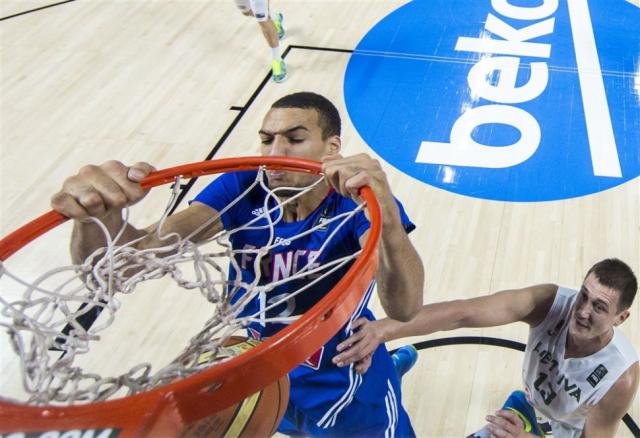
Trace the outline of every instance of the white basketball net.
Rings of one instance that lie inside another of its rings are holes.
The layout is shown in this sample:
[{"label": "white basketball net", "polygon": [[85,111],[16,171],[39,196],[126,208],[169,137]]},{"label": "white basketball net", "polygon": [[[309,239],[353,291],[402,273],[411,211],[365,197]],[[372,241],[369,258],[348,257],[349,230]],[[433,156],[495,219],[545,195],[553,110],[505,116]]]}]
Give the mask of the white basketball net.
[{"label": "white basketball net", "polygon": [[[0,277],[8,276],[22,289],[20,300],[7,301],[0,292],[0,325],[7,330],[14,350],[21,362],[23,386],[28,395],[27,403],[38,405],[86,403],[138,393],[202,371],[223,360],[215,357],[224,341],[252,321],[289,323],[298,317],[267,318],[264,313],[307,289],[325,277],[353,260],[361,252],[317,266],[310,261],[290,277],[260,286],[260,262],[275,246],[274,225],[282,220],[284,205],[302,196],[324,181],[321,177],[309,187],[268,189],[263,168],[252,185],[219,214],[224,213],[258,185],[266,192],[262,213],[249,222],[233,230],[226,230],[209,239],[196,243],[189,241],[195,235],[221,218],[214,217],[189,236],[183,239],[176,235],[163,233],[163,225],[178,194],[180,178],[174,183],[171,198],[155,231],[166,245],[160,248],[138,250],[133,246],[139,241],[119,242],[124,228],[112,239],[103,223],[94,219],[104,232],[107,245],[95,251],[82,264],[60,267],[44,274],[30,283],[11,274],[4,263],[0,262]],[[122,375],[106,377],[84,371],[74,364],[78,356],[88,353],[92,344],[100,341],[101,333],[112,324],[121,305],[120,295],[133,293],[139,283],[169,275],[181,288],[198,290],[211,306],[211,317],[179,355],[161,369],[153,370],[149,363],[141,363]],[[263,298],[260,312],[240,318],[240,313],[248,302],[279,285],[306,277],[313,278],[287,297],[266,306]],[[229,237],[243,229],[257,229],[269,234],[268,244],[261,248],[232,250]],[[252,254],[256,280],[249,284],[243,282],[235,254]],[[100,310],[101,322],[86,329],[77,321],[79,317]],[[327,222],[339,222],[336,230],[366,206],[362,203],[353,211],[329,218]],[[282,201],[277,198],[280,190],[297,191],[295,195]],[[326,221],[290,239],[299,239],[326,225]],[[233,283],[227,279],[227,269],[235,270],[237,274]],[[335,235],[335,231],[328,236],[319,253],[323,252]],[[244,291],[244,295],[232,305],[231,300]],[[190,266],[195,275],[185,273],[185,267]],[[125,225],[129,215],[128,208],[124,213]]]}]

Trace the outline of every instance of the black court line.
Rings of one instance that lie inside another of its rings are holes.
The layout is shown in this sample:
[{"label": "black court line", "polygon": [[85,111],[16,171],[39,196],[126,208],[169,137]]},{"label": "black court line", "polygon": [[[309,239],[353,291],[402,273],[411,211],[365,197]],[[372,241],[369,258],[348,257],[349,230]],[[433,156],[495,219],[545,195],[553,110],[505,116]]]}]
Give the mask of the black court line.
[{"label": "black court line", "polygon": [[[413,344],[414,347],[419,350],[445,346],[460,345],[486,345],[512,349],[523,352],[525,352],[526,344],[520,342],[499,338],[476,336],[463,336],[459,337],[452,337],[429,340]],[[640,429],[631,416],[627,413],[622,419],[624,423],[631,432],[634,437],[640,437]],[[398,349],[390,350],[391,355]]]},{"label": "black court line", "polygon": [[351,49],[347,49],[333,48],[314,46],[298,45],[291,45],[290,48],[319,51],[325,51],[343,53],[351,53],[355,50]]},{"label": "black court line", "polygon": [[53,7],[72,2],[77,1],[75,0],[68,0],[56,3],[47,5],[41,7],[26,11],[0,18],[0,21],[6,20],[12,18],[13,18],[31,13],[45,9]]}]

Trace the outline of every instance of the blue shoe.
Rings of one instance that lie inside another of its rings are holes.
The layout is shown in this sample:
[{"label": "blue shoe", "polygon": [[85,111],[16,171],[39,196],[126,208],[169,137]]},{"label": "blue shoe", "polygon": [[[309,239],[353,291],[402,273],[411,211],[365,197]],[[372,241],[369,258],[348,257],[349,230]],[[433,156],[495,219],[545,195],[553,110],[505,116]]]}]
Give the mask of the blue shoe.
[{"label": "blue shoe", "polygon": [[284,81],[287,77],[287,70],[284,62],[281,58],[280,60],[276,60],[272,61],[272,77],[273,81],[279,83]]},{"label": "blue shoe", "polygon": [[278,12],[273,20],[277,33],[279,41],[280,40],[284,39],[284,38],[286,34],[283,24],[283,14]]},{"label": "blue shoe", "polygon": [[406,345],[399,348],[391,357],[399,379],[401,380],[404,375],[414,366],[417,360],[418,356],[416,348],[412,345]]},{"label": "blue shoe", "polygon": [[544,433],[538,424],[535,411],[531,405],[529,404],[523,391],[518,390],[511,393],[511,394],[504,404],[502,409],[510,410],[516,414],[523,422],[525,431],[532,434],[542,437],[545,437]]}]

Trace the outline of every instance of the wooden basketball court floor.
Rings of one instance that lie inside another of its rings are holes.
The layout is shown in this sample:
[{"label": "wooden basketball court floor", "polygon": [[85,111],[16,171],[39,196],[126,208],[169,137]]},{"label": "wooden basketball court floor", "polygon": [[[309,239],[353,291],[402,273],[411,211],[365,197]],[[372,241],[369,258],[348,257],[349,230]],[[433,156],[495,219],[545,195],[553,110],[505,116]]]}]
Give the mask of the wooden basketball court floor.
[{"label": "wooden basketball court floor", "polygon": [[[54,4],[45,0],[1,0],[0,7],[1,67],[1,233],[5,234],[48,209],[50,195],[83,164],[115,159],[128,163],[147,160],[159,168],[206,159],[257,154],[260,120],[271,102],[284,94],[301,90],[316,91],[334,100],[343,115],[345,153],[373,152],[358,135],[348,117],[343,96],[343,77],[351,52],[370,27],[406,2],[393,0],[277,1],[273,5],[284,12],[288,34],[282,45],[291,76],[283,85],[267,80],[269,53],[255,23],[239,14],[231,0],[186,0],[124,1],[78,0]],[[640,274],[640,180],[636,179],[604,192],[562,201],[519,203],[489,201],[461,196],[429,186],[386,166],[395,193],[419,228],[411,236],[422,257],[427,275],[424,302],[471,297],[506,288],[548,282],[577,287],[590,264],[610,255],[624,259]],[[486,414],[498,408],[510,391],[521,387],[521,352],[506,347],[442,341],[453,345],[426,344],[414,369],[403,380],[403,400],[419,436],[456,437],[480,428]],[[152,292],[132,303],[114,344],[100,355],[100,362],[122,362],[135,352],[157,357],[166,346],[166,333],[180,332],[200,309],[181,294]],[[29,276],[65,256],[69,227],[62,227],[40,250],[18,255],[17,269]],[[406,343],[465,336],[524,342],[528,331],[523,323],[483,330],[461,330],[393,342],[390,348]],[[621,330],[640,348],[640,314],[637,301]],[[161,205],[166,196],[164,189],[159,197],[152,195],[143,209],[135,210],[141,226],[160,216],[148,205]],[[16,382],[15,370],[8,371],[9,346],[2,340],[2,395]],[[151,326],[146,323],[148,312],[168,310],[171,317]],[[629,413],[637,424],[640,420],[640,401],[637,397]],[[617,433],[620,437],[634,436],[624,424]],[[193,197],[203,183],[199,181],[186,196]]]}]

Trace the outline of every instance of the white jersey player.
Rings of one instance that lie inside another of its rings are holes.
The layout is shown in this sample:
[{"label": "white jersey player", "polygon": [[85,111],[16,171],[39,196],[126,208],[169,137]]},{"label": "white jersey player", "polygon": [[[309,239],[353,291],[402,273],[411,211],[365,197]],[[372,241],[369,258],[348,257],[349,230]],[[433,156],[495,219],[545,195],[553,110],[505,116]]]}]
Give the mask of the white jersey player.
[{"label": "white jersey player", "polygon": [[608,258],[596,264],[589,270],[579,291],[572,290],[548,284],[498,292],[489,296],[426,305],[411,322],[403,323],[388,319],[375,322],[359,320],[351,327],[360,330],[337,347],[342,352],[333,359],[343,366],[360,360],[360,367],[367,366],[363,360],[377,344],[394,339],[466,327],[489,327],[521,321],[531,326],[523,368],[524,391],[515,391],[502,409],[486,417],[488,424],[474,436],[516,437],[543,434],[536,420],[535,409],[549,419],[554,437],[614,436],[638,389],[640,375],[637,352],[617,327],[628,318],[637,289],[637,280],[631,269],[622,261]]}]

